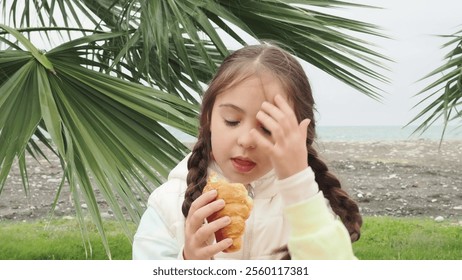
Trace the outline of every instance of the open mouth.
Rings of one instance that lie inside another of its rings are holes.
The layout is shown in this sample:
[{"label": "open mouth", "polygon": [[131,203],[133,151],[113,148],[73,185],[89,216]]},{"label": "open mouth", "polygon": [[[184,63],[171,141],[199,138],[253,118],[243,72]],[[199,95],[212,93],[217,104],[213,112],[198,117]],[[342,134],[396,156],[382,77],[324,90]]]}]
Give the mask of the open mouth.
[{"label": "open mouth", "polygon": [[234,167],[237,171],[245,173],[251,171],[256,165],[256,163],[250,160],[241,158],[232,158],[232,163]]}]

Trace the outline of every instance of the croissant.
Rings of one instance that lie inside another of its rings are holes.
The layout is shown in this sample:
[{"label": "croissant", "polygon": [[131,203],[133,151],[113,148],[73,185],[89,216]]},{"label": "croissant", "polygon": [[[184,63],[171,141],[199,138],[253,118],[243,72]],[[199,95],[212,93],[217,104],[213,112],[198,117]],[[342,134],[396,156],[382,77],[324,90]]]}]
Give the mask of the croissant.
[{"label": "croissant", "polygon": [[207,218],[208,223],[224,216],[229,216],[231,219],[231,223],[225,227],[215,232],[216,241],[218,242],[226,238],[232,238],[233,244],[222,252],[228,253],[238,251],[242,245],[242,238],[245,228],[245,222],[250,215],[253,205],[253,201],[244,185],[239,183],[230,183],[225,180],[217,178],[215,174],[212,174],[207,181],[207,185],[203,188],[203,193],[214,189],[217,190],[217,199],[222,199],[226,202],[224,208],[214,213]]}]

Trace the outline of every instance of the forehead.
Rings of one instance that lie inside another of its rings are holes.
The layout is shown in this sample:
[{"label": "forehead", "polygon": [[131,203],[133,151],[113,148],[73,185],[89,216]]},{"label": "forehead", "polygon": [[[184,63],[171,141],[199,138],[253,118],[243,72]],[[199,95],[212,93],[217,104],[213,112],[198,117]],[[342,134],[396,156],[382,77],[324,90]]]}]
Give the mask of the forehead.
[{"label": "forehead", "polygon": [[278,78],[269,73],[261,73],[257,74],[251,75],[242,79],[219,94],[218,95],[216,100],[217,102],[224,101],[228,102],[232,101],[237,102],[249,102],[256,103],[266,101],[273,102],[275,96],[280,95],[288,101],[288,95],[283,85]]}]

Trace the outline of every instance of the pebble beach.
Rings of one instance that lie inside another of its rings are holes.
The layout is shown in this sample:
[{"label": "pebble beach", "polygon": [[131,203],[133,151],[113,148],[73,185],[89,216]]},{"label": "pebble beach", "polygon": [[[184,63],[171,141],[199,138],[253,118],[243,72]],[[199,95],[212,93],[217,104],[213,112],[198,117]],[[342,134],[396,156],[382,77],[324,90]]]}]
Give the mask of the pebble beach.
[{"label": "pebble beach", "polygon": [[[342,181],[342,186],[358,203],[363,216],[390,216],[401,217],[412,216],[454,220],[456,222],[462,221],[462,140],[452,140],[443,142],[440,148],[438,141],[422,140],[402,140],[398,141],[319,141],[314,145],[331,170]],[[13,167],[7,182],[0,196],[0,220],[26,221],[47,218],[62,174],[58,159],[51,157],[51,161],[28,159],[29,177],[31,188],[29,196],[25,195],[17,165]],[[54,217],[72,217],[74,213],[67,186],[65,186],[60,196]],[[103,217],[111,218],[112,213],[103,199],[98,200]]]}]

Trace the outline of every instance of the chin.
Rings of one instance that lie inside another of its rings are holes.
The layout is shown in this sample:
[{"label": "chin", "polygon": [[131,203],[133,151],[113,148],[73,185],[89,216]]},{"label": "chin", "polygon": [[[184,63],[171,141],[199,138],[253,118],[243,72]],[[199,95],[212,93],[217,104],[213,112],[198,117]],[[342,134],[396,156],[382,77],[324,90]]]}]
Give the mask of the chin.
[{"label": "chin", "polygon": [[240,173],[236,174],[233,174],[229,179],[236,183],[240,183],[245,185],[249,184],[259,178],[260,177],[255,177],[250,174]]}]

